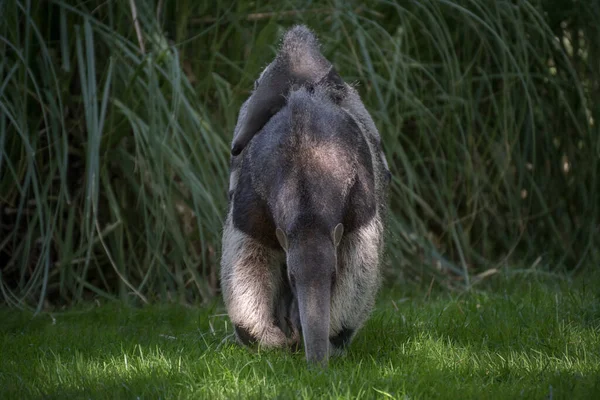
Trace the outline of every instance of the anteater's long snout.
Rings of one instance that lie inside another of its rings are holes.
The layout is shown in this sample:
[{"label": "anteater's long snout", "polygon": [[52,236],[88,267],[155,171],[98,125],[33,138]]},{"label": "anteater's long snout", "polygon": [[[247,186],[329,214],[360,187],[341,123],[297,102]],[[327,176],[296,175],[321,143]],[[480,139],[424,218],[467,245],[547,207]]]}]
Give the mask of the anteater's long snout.
[{"label": "anteater's long snout", "polygon": [[288,246],[287,236],[281,229],[277,229],[276,234],[281,245],[287,252],[287,262],[292,286],[295,293],[307,362],[311,365],[327,366],[329,358],[330,346],[329,338],[331,321],[330,316],[332,290],[337,269],[337,249],[340,243],[344,229],[340,222],[333,230],[330,238],[311,235],[298,241],[295,245]]},{"label": "anteater's long snout", "polygon": [[330,304],[331,296],[331,281],[317,278],[311,279],[307,282],[296,286],[296,291],[300,321],[302,328],[306,358],[309,364],[316,365],[327,366],[329,357]]}]

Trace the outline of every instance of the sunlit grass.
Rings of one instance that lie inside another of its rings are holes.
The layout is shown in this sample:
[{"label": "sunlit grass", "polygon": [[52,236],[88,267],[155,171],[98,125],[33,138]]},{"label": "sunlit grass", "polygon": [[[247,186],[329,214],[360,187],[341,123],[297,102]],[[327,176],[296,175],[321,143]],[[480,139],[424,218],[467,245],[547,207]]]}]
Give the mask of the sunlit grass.
[{"label": "sunlit grass", "polygon": [[153,306],[140,309],[126,308],[116,304],[91,304],[77,310],[32,316],[26,312],[0,310],[0,398],[137,398],[274,398],[383,398],[545,398],[591,399],[600,395],[600,298],[597,289],[598,279],[569,283],[547,280],[496,277],[489,291],[453,295],[406,286],[385,289],[381,294],[374,315],[344,357],[332,361],[326,373],[307,369],[303,353],[291,354],[279,351],[263,352],[250,351],[231,343],[231,329],[219,303],[205,309],[170,306]]}]

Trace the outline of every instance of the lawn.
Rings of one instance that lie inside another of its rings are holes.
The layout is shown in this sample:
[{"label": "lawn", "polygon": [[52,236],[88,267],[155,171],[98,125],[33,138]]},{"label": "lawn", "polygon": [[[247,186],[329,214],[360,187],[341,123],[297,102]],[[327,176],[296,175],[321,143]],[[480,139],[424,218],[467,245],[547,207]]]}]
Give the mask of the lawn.
[{"label": "lawn", "polygon": [[572,282],[560,277],[542,277],[538,274],[519,274],[511,277],[494,276],[484,285],[465,293],[453,293],[406,285],[383,289],[372,318],[343,357],[332,360],[327,371],[306,369],[303,352],[296,353],[248,351],[232,342],[230,326],[219,302],[204,308],[173,305],[157,305],[141,308],[126,307],[118,304],[90,304],[66,311],[38,315],[0,308],[0,398],[274,398],[500,398],[515,399],[600,398],[600,276],[580,278]]}]

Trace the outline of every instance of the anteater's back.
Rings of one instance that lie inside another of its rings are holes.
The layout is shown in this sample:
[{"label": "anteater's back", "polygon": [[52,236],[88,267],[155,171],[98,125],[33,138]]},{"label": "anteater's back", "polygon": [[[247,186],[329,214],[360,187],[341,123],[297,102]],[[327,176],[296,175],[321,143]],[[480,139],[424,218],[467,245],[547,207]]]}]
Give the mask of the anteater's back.
[{"label": "anteater's back", "polygon": [[252,188],[266,203],[270,216],[277,225],[293,230],[295,225],[310,224],[314,228],[330,230],[341,220],[347,232],[351,232],[371,219],[375,212],[374,176],[371,153],[364,135],[352,116],[331,101],[326,88],[318,88],[310,92],[302,88],[291,93],[286,106],[270,120],[254,139],[245,156],[244,164],[251,176]]}]

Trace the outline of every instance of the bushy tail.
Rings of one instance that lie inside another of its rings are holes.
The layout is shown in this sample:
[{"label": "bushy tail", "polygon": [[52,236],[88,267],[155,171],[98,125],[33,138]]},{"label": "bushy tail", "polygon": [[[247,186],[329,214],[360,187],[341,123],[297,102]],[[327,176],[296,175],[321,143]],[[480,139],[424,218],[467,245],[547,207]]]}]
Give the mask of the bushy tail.
[{"label": "bushy tail", "polygon": [[310,29],[303,25],[296,25],[288,31],[284,35],[280,49],[278,53],[278,58],[293,68],[294,73],[301,75],[309,76],[313,78],[317,75],[325,75],[329,70],[332,64],[321,54],[319,41],[316,36]]}]

